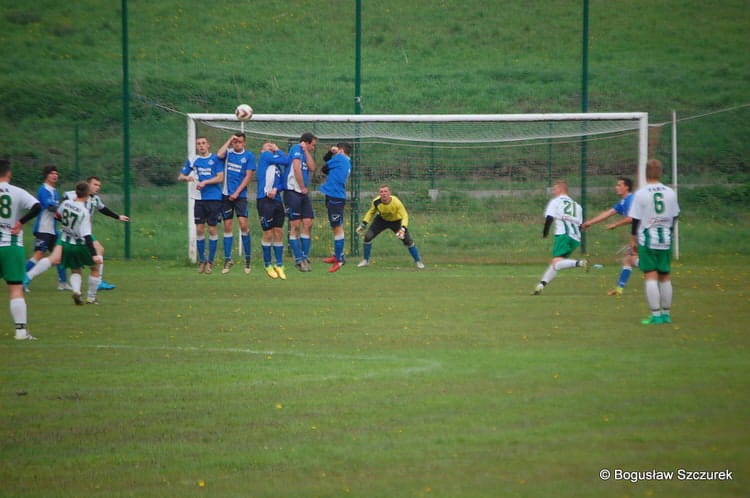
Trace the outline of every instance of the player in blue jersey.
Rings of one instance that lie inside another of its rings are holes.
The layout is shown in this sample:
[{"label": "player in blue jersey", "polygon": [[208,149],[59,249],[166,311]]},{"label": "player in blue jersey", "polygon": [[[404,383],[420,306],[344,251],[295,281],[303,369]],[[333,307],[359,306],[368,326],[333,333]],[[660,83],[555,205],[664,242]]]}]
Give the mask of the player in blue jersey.
[{"label": "player in blue jersey", "polygon": [[[38,190],[36,198],[40,201],[41,209],[33,228],[35,238],[33,254],[26,264],[26,271],[31,270],[44,255],[53,251],[57,240],[57,225],[55,214],[61,199],[56,187],[59,177],[58,168],[53,165],[48,165],[43,168],[43,183]],[[57,265],[58,277],[58,290],[70,290],[63,265]],[[29,286],[25,286],[27,291]]]},{"label": "player in blue jersey", "polygon": [[299,142],[291,147],[289,153],[289,163],[285,172],[285,183],[284,202],[287,215],[289,219],[289,244],[295,258],[295,264],[304,264],[306,268],[310,266],[309,256],[311,249],[311,232],[314,216],[312,202],[308,192],[309,183],[316,167],[312,154],[317,143],[317,137],[310,132],[302,134]]},{"label": "player in blue jersey", "polygon": [[[273,142],[264,142],[258,162],[256,175],[257,183],[257,210],[262,231],[262,239],[261,244],[265,271],[269,278],[286,280],[286,276],[283,265],[283,226],[285,214],[282,199],[282,193],[285,185],[283,171],[289,162],[289,157]],[[272,249],[275,257],[275,265],[272,257]]]},{"label": "player in blue jersey", "polygon": [[222,197],[222,213],[224,233],[223,247],[224,251],[224,266],[222,270],[223,274],[228,273],[233,265],[232,257],[233,235],[233,218],[236,214],[239,223],[241,239],[245,261],[244,272],[249,275],[251,268],[251,238],[248,220],[248,209],[247,188],[252,179],[252,175],[256,168],[255,154],[245,149],[246,137],[244,133],[236,132],[228,139],[217,152],[217,158],[224,160],[224,179]]},{"label": "player in blue jersey", "polygon": [[[206,137],[197,137],[196,142],[196,157],[187,160],[180,173],[178,180],[195,183],[195,189],[194,220],[196,232],[196,247],[199,260],[199,273],[211,274],[213,270],[213,265],[218,243],[217,225],[221,217],[222,183],[224,178],[223,163],[216,155],[210,152],[210,145]],[[208,259],[205,254],[205,234],[206,226],[208,226],[209,238]]]},{"label": "player in blue jersey", "polygon": [[[628,213],[633,198],[632,187],[632,179],[624,177],[618,177],[616,182],[615,189],[616,193],[621,199],[609,209],[603,211],[593,218],[583,223],[582,227],[584,230],[617,214],[623,217],[616,222],[607,225],[606,228],[610,230],[631,223]],[[608,295],[613,296],[621,296],[632,272],[633,267],[637,265],[638,257],[628,244],[624,251],[623,265],[614,289],[608,291]]]},{"label": "player in blue jersey", "polygon": [[12,177],[11,165],[8,160],[0,159],[0,278],[4,279],[8,288],[10,314],[15,324],[15,340],[31,340],[36,339],[27,332],[27,306],[22,285],[24,272],[23,225],[35,217],[41,210],[41,206],[37,199],[26,191],[10,184]]},{"label": "player in blue jersey", "polygon": [[331,264],[328,272],[336,272],[345,264],[344,251],[345,242],[344,219],[344,212],[346,201],[346,184],[351,171],[351,161],[350,157],[352,149],[351,144],[342,142],[330,148],[324,157],[325,164],[321,170],[327,176],[325,181],[320,188],[320,192],[325,195],[325,201],[329,223],[333,231],[334,247],[334,254],[330,257],[323,260]]}]

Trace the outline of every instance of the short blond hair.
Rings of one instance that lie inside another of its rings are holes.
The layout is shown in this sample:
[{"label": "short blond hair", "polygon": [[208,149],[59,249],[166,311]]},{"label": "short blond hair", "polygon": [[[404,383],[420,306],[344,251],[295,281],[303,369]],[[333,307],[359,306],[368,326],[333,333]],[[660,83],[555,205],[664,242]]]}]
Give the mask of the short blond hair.
[{"label": "short blond hair", "polygon": [[559,186],[562,192],[567,193],[569,188],[567,180],[563,179],[559,179],[555,181],[554,180],[553,186]]}]

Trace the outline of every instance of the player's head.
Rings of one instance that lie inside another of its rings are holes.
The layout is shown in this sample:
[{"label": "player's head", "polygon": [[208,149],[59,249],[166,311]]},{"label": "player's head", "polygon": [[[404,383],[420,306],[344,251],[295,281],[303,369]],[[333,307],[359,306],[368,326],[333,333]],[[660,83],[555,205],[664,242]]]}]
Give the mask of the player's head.
[{"label": "player's head", "polygon": [[45,182],[53,184],[56,183],[59,178],[59,174],[58,170],[56,166],[51,164],[47,165],[43,168],[42,174]]},{"label": "player's head", "polygon": [[89,185],[87,182],[83,181],[77,183],[75,189],[77,199],[78,198],[84,198],[88,197],[89,193]]},{"label": "player's head", "polygon": [[306,132],[302,134],[300,138],[300,142],[303,142],[313,147],[315,146],[317,142],[317,138],[313,133],[309,132]]},{"label": "player's head", "polygon": [[237,132],[233,134],[232,143],[233,148],[236,152],[240,152],[244,149],[246,142],[246,137],[245,133],[241,132]]},{"label": "player's head", "polygon": [[89,195],[95,195],[99,192],[101,185],[101,179],[96,176],[89,176],[86,180],[86,182],[89,186]]},{"label": "player's head", "polygon": [[203,136],[196,138],[196,150],[199,155],[204,156],[208,155],[210,148],[210,144],[207,138]]},{"label": "player's head", "polygon": [[10,163],[11,162],[6,159],[0,159],[0,178],[5,178],[7,182],[7,180],[9,180],[12,175],[11,170]]},{"label": "player's head", "polygon": [[386,184],[382,184],[379,188],[379,196],[382,203],[388,204],[390,201],[392,196],[392,192],[390,186]]},{"label": "player's head", "polygon": [[273,142],[269,140],[265,140],[262,145],[261,150],[262,151],[266,151],[275,152],[279,150],[279,147]]},{"label": "player's head", "polygon": [[352,145],[350,143],[346,142],[340,142],[335,146],[340,150],[338,151],[343,151],[347,156],[351,156],[352,149]]},{"label": "player's head", "polygon": [[662,173],[662,163],[657,159],[649,159],[646,164],[646,180],[658,181],[661,177]]},{"label": "player's head", "polygon": [[632,192],[632,187],[633,183],[631,179],[626,177],[618,177],[616,182],[615,189],[618,195],[624,195]]},{"label": "player's head", "polygon": [[559,179],[554,182],[552,186],[552,194],[555,196],[563,195],[568,193],[568,185],[567,181],[563,179]]}]

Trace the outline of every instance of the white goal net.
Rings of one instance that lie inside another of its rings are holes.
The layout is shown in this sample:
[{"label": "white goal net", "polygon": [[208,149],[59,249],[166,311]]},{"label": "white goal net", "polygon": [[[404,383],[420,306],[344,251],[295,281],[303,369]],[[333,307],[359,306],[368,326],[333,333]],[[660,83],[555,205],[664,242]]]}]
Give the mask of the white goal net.
[{"label": "white goal net", "polygon": [[[319,164],[328,146],[339,141],[351,141],[355,147],[349,193],[349,233],[364,213],[379,184],[390,183],[412,212],[421,218],[423,230],[439,230],[442,223],[438,218],[449,209],[460,215],[465,210],[479,211],[472,219],[490,224],[505,220],[524,222],[526,216],[539,216],[538,211],[531,212],[522,199],[539,195],[544,198],[554,178],[566,178],[585,205],[587,193],[605,190],[611,199],[615,175],[629,175],[640,185],[644,180],[645,165],[649,152],[648,114],[640,112],[610,113],[451,115],[321,115],[257,114],[249,121],[239,122],[233,114],[188,114],[187,147],[189,157],[195,157],[195,138],[206,135],[216,150],[232,132],[241,131],[246,134],[248,148],[257,153],[264,140],[272,140],[285,149],[297,142],[303,133],[312,132],[320,141],[314,156]],[[316,209],[317,254],[323,255],[330,250],[325,236],[330,235],[320,197]],[[191,261],[196,259],[192,218],[192,187],[188,184],[188,254]],[[486,207],[475,205],[483,199],[507,199],[500,205],[491,205],[489,209],[503,212],[503,217],[482,219]],[[350,253],[357,254],[356,237],[348,237],[351,242]],[[321,178],[315,178],[310,190],[314,191]]]}]

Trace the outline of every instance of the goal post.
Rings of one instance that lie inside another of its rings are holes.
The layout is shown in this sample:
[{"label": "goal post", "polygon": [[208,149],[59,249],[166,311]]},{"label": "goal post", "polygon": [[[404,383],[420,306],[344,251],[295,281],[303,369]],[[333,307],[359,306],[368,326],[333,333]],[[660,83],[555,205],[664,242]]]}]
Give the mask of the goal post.
[{"label": "goal post", "polygon": [[[187,114],[187,145],[189,158],[195,157],[195,141],[198,136],[207,136],[212,144],[222,144],[230,133],[241,131],[247,135],[247,148],[257,153],[265,140],[275,141],[285,151],[306,132],[313,132],[319,143],[314,155],[319,167],[326,149],[340,140],[355,144],[347,203],[350,225],[347,229],[351,254],[358,254],[357,239],[353,235],[354,228],[381,183],[392,183],[410,212],[436,213],[446,208],[441,203],[454,204],[458,212],[475,199],[487,197],[517,198],[532,192],[545,194],[554,177],[576,177],[571,186],[580,185],[580,143],[586,142],[586,184],[596,188],[601,185],[587,181],[594,177],[605,178],[610,194],[613,175],[620,174],[635,176],[639,186],[645,182],[645,165],[648,158],[648,114],[644,112],[592,113],[374,115],[255,114],[251,120],[241,122],[232,114]],[[195,231],[192,221],[192,207],[195,196],[194,186],[188,183],[188,257],[196,262]],[[317,197],[315,230],[320,239],[316,244],[317,251],[325,252],[327,226],[321,199]],[[317,187],[321,180],[318,176],[309,190],[318,197]],[[250,207],[254,207],[254,184],[249,189]]]}]

